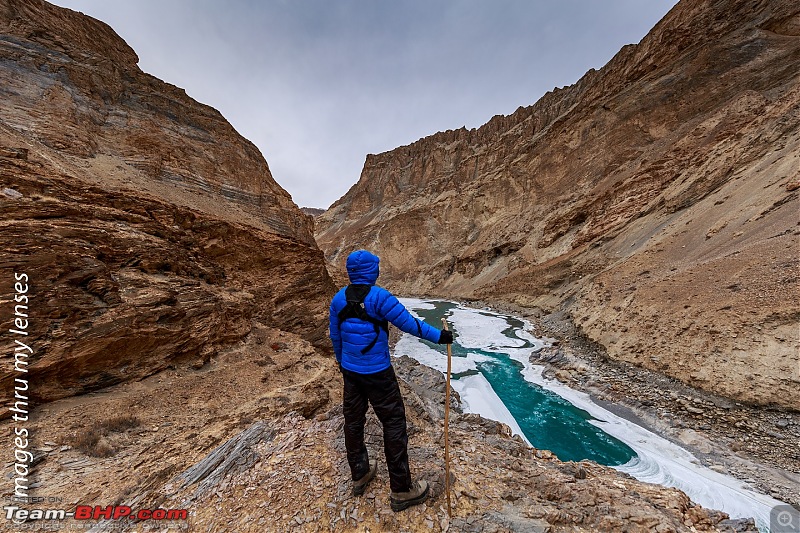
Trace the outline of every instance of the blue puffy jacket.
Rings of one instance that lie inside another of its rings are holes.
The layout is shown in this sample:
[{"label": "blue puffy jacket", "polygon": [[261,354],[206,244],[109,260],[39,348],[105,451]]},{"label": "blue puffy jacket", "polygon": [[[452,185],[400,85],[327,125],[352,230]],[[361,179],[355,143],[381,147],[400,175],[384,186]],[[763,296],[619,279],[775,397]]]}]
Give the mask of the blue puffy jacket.
[{"label": "blue puffy jacket", "polygon": [[[375,326],[371,323],[355,318],[344,319],[340,324],[338,317],[339,313],[347,304],[345,294],[346,288],[342,288],[334,297],[330,306],[330,336],[337,360],[345,369],[361,374],[371,374],[387,369],[391,364],[388,343],[388,334],[383,328],[379,328],[377,340],[369,351],[362,354],[362,350],[369,346],[376,338]],[[379,273],[379,258],[365,250],[356,250],[349,255],[347,261],[347,271],[352,284],[363,284],[372,286],[363,302],[366,313],[377,320],[386,320],[405,332],[433,342],[438,342],[441,331],[412,316],[396,297],[384,288],[375,286]]]}]

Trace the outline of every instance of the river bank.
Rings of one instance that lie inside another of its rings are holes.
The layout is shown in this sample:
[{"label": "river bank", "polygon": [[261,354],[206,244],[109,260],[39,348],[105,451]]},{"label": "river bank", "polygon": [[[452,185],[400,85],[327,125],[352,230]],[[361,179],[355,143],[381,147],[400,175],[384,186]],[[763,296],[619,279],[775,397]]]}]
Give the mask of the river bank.
[{"label": "river bank", "polygon": [[473,307],[487,307],[492,310],[522,317],[533,325],[532,335],[548,338],[553,344],[530,356],[532,363],[544,366],[544,377],[554,378],[574,389],[589,394],[594,402],[617,415],[644,427],[692,452],[701,464],[717,472],[730,475],[743,481],[750,489],[800,507],[800,449],[797,445],[800,434],[800,413],[749,405],[704,392],[657,373],[607,358],[603,347],[586,339],[566,313],[549,313],[495,301],[471,301],[466,304]]}]

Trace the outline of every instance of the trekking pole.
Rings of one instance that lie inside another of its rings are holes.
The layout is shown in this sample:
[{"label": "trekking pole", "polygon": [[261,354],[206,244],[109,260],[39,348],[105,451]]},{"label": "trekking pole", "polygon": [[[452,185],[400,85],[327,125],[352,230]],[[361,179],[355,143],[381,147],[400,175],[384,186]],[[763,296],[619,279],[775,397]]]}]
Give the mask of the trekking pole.
[{"label": "trekking pole", "polygon": [[[452,353],[451,344],[447,344],[447,364],[446,385],[445,408],[444,428],[445,450],[445,489],[446,493],[448,517],[452,518],[451,504],[450,487],[449,448],[449,420],[451,361]],[[446,319],[442,317],[442,321],[444,330],[448,330],[448,325]]]}]

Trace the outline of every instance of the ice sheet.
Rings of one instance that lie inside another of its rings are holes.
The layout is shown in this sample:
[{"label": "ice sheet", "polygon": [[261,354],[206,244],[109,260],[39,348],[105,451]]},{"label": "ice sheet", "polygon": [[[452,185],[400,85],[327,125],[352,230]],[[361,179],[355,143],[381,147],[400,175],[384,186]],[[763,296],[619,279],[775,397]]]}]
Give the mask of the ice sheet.
[{"label": "ice sheet", "polygon": [[[530,323],[520,319],[526,328],[521,330],[516,328],[509,333],[515,336],[509,337],[505,332],[511,327],[504,316],[487,310],[477,310],[460,305],[453,309],[448,317],[448,321],[453,324],[458,336],[458,344],[469,349],[481,349],[487,351],[510,354],[515,353],[520,357],[528,357],[534,350],[546,345],[543,341],[532,336],[524,329],[530,329]],[[523,348],[526,342],[532,343],[533,347]]]},{"label": "ice sheet", "polygon": [[504,348],[510,347],[515,348],[523,345],[524,341],[514,338],[510,338],[503,333],[509,326],[506,320],[500,317],[484,311],[480,312],[460,306],[452,310],[448,319],[454,326],[458,335],[458,343],[465,348],[480,349],[491,351],[500,351]]},{"label": "ice sheet", "polygon": [[507,424],[515,435],[520,435],[526,443],[531,444],[523,433],[517,422],[497,395],[490,384],[482,374],[475,374],[451,381],[453,387],[460,395],[462,402],[462,408],[466,412],[479,414],[485,418]]}]

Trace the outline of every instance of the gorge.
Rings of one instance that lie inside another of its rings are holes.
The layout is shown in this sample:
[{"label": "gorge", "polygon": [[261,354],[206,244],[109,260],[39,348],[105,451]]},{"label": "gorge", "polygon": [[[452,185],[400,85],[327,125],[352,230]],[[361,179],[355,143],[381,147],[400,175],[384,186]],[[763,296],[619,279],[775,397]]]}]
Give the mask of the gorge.
[{"label": "gorge", "polygon": [[[694,416],[699,435],[710,419],[736,435],[736,453],[777,475],[798,471],[800,457],[789,452],[800,428],[797,357],[798,203],[800,9],[791,1],[682,0],[640,44],[624,48],[606,67],[478,129],[442,132],[387,153],[368,156],[361,179],[347,194],[316,219],[300,210],[273,176],[263,155],[213,108],[139,69],[137,54],[106,23],[41,0],[0,0],[0,213],[3,280],[24,272],[29,287],[28,363],[31,494],[73,511],[78,505],[186,509],[190,518],[174,527],[196,531],[638,531],[753,531],[756,524],[695,503],[681,490],[643,482],[604,464],[533,447],[503,423],[469,412],[469,394],[452,412],[454,515],[444,509],[443,433],[444,381],[441,374],[404,356],[394,361],[408,410],[412,468],[432,484],[429,504],[393,514],[385,463],[365,497],[351,497],[342,433],[341,384],[326,332],[329,299],[343,280],[343,261],[349,251],[366,246],[383,258],[381,282],[400,295],[432,296],[506,307],[555,341],[539,352],[541,363],[565,382],[602,386],[607,403],[646,402],[682,409],[684,396],[647,399],[631,386],[639,370],[673,380],[695,397],[713,393],[731,405]],[[15,353],[6,349],[0,356],[1,431],[13,435]],[[595,356],[605,364],[620,364],[617,382],[586,374],[578,355]],[[0,321],[14,324],[13,285],[0,293]],[[774,496],[797,506],[795,478],[787,477]],[[379,422],[370,414],[367,430],[370,448],[383,448]],[[613,445],[611,465],[629,459],[626,446]],[[764,434],[779,419],[781,438]],[[157,524],[125,522],[121,530]],[[13,485],[5,484],[1,495],[13,498]]]}]

